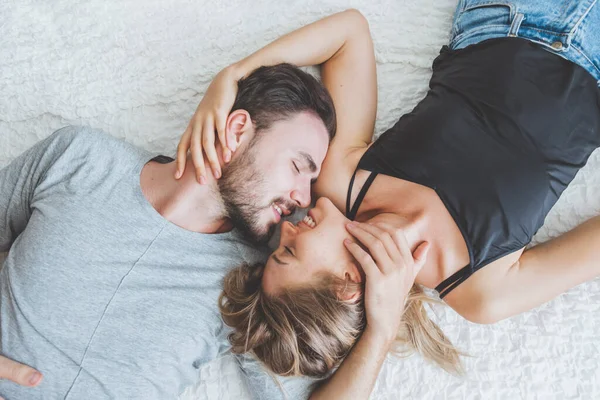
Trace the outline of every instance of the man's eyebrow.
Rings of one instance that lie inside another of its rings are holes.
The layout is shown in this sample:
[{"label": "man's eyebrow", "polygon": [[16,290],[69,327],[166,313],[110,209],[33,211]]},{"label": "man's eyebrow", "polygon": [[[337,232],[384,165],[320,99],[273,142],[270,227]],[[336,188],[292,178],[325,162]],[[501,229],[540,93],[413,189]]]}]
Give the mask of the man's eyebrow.
[{"label": "man's eyebrow", "polygon": [[309,170],[313,173],[315,173],[317,171],[317,167],[311,155],[305,152],[301,151],[299,153],[305,160],[308,164]]},{"label": "man's eyebrow", "polygon": [[274,254],[271,256],[273,258],[275,262],[281,265],[287,265],[289,264],[282,261]]}]

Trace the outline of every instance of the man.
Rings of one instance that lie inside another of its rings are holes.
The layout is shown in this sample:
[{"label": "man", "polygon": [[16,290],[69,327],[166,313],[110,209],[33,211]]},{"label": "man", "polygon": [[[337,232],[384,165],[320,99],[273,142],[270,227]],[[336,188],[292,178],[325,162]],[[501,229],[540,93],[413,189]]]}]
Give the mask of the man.
[{"label": "man", "polygon": [[[255,262],[264,256],[248,240],[263,243],[281,217],[310,204],[310,183],[317,175],[336,127],[332,101],[324,88],[313,78],[289,64],[260,68],[239,83],[239,95],[226,123],[227,134],[236,137],[238,148],[219,180],[209,177],[203,186],[197,183],[192,162],[178,181],[174,179],[175,166],[170,158],[158,157],[88,128],[65,127],[36,145],[0,171],[0,252],[10,251],[0,272],[0,333],[3,376],[34,387],[23,387],[7,380],[0,381],[0,396],[12,399],[174,398],[196,379],[198,368],[218,355],[226,347],[217,302],[221,280],[227,269],[242,262]],[[11,363],[13,359],[41,371],[43,379],[31,369]],[[254,394],[260,398],[269,398],[266,392]]]}]

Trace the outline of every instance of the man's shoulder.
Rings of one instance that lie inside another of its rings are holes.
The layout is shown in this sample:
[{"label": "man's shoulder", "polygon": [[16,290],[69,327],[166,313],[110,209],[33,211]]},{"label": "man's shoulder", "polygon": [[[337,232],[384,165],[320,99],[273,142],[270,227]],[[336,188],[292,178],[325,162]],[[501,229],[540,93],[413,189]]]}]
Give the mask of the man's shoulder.
[{"label": "man's shoulder", "polygon": [[238,233],[234,231],[233,238],[240,258],[242,262],[252,265],[260,263],[265,263],[270,253],[269,247],[263,245],[259,245],[248,240],[242,236]]},{"label": "man's shoulder", "polygon": [[76,160],[96,163],[100,164],[109,164],[113,167],[117,167],[124,163],[136,162],[142,160],[148,161],[152,156],[150,153],[122,140],[112,136],[100,129],[84,126],[66,126],[56,131],[47,139],[48,147],[46,151],[52,152],[58,154],[65,160]]},{"label": "man's shoulder", "polygon": [[252,399],[269,400],[275,400],[296,399],[301,400],[309,398],[312,392],[319,383],[319,379],[307,377],[287,377],[279,376],[267,370],[265,366],[253,356],[249,354],[243,354],[234,356],[241,370],[243,378],[249,390]]},{"label": "man's shoulder", "polygon": [[59,146],[66,147],[74,146],[84,148],[90,148],[101,149],[104,147],[112,148],[116,147],[120,147],[132,149],[137,149],[136,147],[107,133],[100,129],[87,126],[83,126],[69,125],[71,126],[66,126],[54,132],[50,138],[51,142],[55,143]]}]

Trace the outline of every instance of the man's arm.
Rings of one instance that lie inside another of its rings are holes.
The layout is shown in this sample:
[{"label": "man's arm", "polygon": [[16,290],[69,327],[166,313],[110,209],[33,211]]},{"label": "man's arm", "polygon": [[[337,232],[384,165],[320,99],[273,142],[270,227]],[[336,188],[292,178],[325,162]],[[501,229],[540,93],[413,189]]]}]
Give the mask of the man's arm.
[{"label": "man's arm", "polygon": [[30,202],[33,178],[29,172],[31,171],[33,158],[30,150],[20,156],[5,167],[0,170],[0,252],[8,251],[15,239],[25,228],[30,217]]},{"label": "man's arm", "polygon": [[[15,240],[26,227],[31,216],[31,205],[37,186],[43,179],[47,171],[62,154],[70,141],[69,138],[74,130],[70,128],[66,128],[57,132],[26,151],[6,166],[0,170],[0,252],[8,251]],[[37,386],[42,380],[41,373],[32,368],[0,355],[0,379],[6,379],[23,386]]]},{"label": "man's arm", "polygon": [[8,251],[15,239],[26,227],[31,215],[31,204],[37,187],[47,172],[68,146],[75,131],[74,127],[66,127],[56,132],[47,138],[39,142],[19,156],[5,167],[0,170],[0,252]]}]

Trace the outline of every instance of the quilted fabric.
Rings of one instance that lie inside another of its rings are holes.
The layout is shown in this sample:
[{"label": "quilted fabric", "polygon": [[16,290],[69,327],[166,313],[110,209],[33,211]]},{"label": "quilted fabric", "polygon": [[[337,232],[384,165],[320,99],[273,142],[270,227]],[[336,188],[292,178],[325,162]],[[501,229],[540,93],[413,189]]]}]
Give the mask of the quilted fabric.
[{"label": "quilted fabric", "polygon": [[[287,32],[331,13],[351,7],[359,8],[370,21],[378,61],[379,103],[376,134],[391,126],[401,114],[410,111],[425,94],[432,60],[447,41],[455,0],[325,0],[283,1],[271,0],[241,1],[127,0],[115,2],[96,0],[77,2],[65,0],[2,0],[0,6],[0,167],[58,128],[68,124],[83,124],[97,127],[146,149],[171,154],[212,77],[223,67]],[[378,380],[372,399],[600,399],[600,279],[582,285],[530,312],[492,326],[478,326],[467,322],[447,307],[435,306],[430,313],[459,348],[472,356],[465,359],[467,374],[464,378],[454,378],[416,356],[406,359],[388,358]],[[555,206],[533,243],[545,241],[600,213],[600,153],[596,152]],[[240,399],[249,398],[236,365],[229,355],[201,368],[197,384],[182,394],[181,399]]]}]

